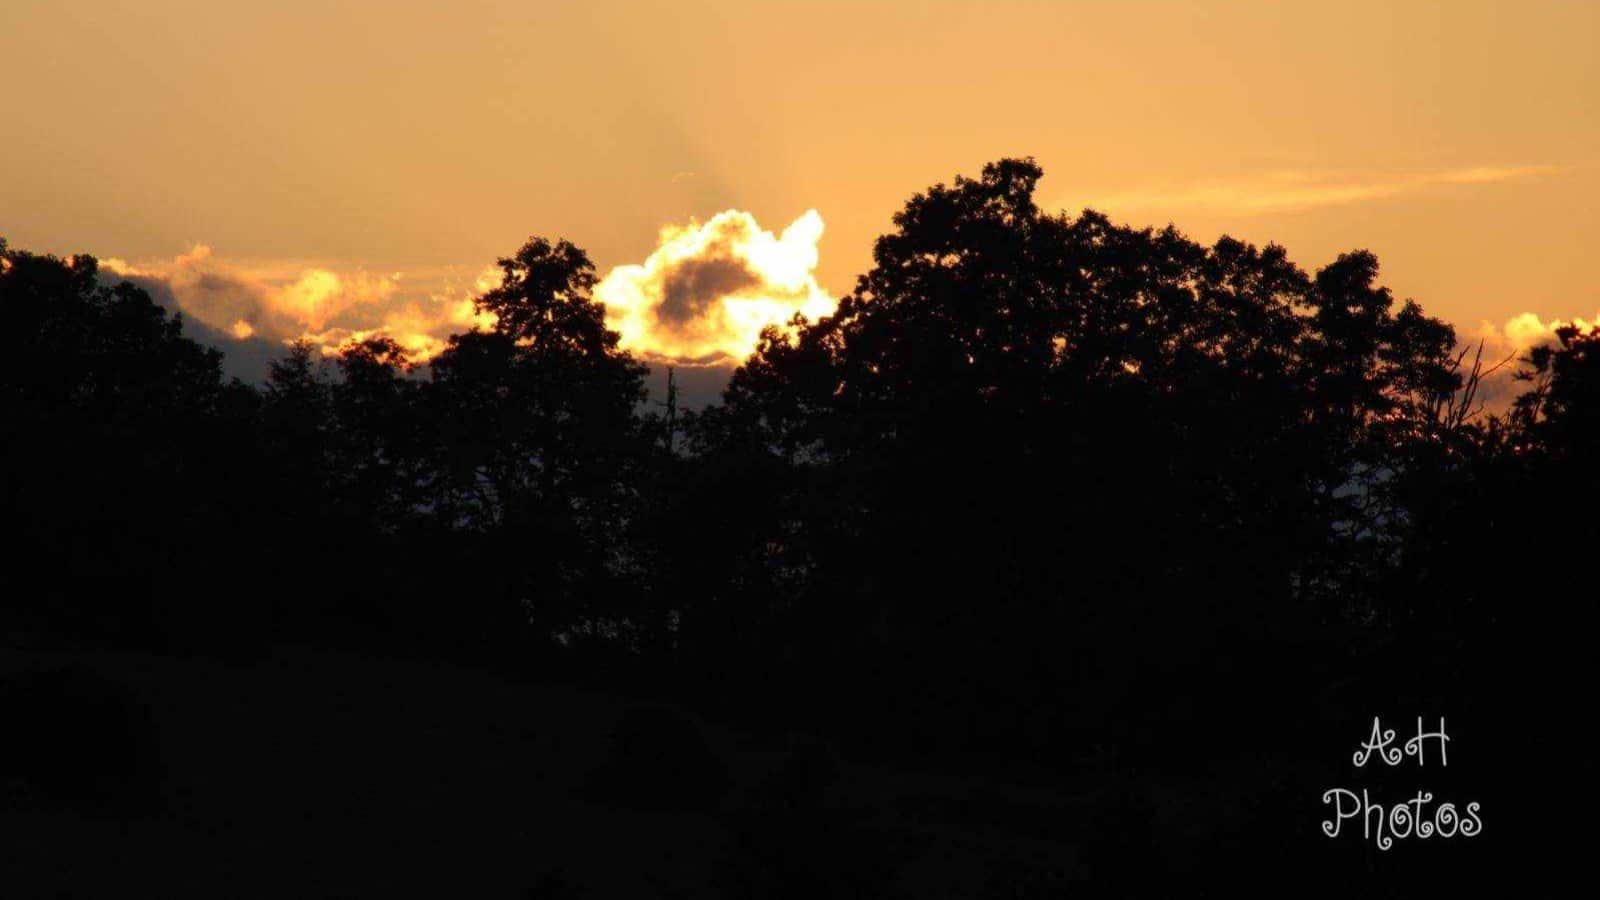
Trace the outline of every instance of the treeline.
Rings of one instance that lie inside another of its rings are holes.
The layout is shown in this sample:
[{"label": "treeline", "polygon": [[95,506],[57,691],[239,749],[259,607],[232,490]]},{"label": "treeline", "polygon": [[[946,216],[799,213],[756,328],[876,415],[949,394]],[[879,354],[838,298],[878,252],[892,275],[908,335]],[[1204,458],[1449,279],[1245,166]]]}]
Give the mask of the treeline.
[{"label": "treeline", "polygon": [[572,244],[534,239],[501,263],[505,284],[478,299],[497,326],[456,336],[425,366],[382,337],[352,345],[329,364],[308,346],[293,347],[261,387],[223,379],[219,354],[184,337],[181,323],[130,283],[111,284],[90,258],[37,256],[0,245],[0,492],[9,529],[2,615],[14,639],[68,639],[231,654],[279,640],[325,640],[490,660],[585,660],[683,684],[762,716],[930,752],[985,751],[1059,760],[1106,752],[1130,760],[1169,754],[1173,729],[1248,736],[1353,681],[1426,671],[1471,704],[1518,703],[1578,672],[1592,625],[1600,336],[1570,331],[1521,362],[1528,389],[1504,416],[1477,415],[1474,372],[1450,326],[1378,285],[1376,258],[1358,251],[1307,274],[1278,246],[1193,242],[1177,231],[1122,228],[1099,214],[1051,215],[1033,202],[1038,166],[1007,159],[912,197],[874,248],[874,263],[832,317],[769,333],[714,407],[668,418],[645,399],[645,365],[620,349],[591,293],[594,267]]}]

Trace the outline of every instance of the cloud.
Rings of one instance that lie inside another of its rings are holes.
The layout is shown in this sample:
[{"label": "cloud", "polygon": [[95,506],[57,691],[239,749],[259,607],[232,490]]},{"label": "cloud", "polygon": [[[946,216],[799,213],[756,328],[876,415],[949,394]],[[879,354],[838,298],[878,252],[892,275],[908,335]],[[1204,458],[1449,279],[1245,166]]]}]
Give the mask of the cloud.
[{"label": "cloud", "polygon": [[685,260],[667,270],[661,282],[661,301],[654,310],[658,318],[674,327],[684,327],[714,312],[714,306],[720,298],[762,286],[762,278],[749,267],[746,261],[733,255]]},{"label": "cloud", "polygon": [[727,209],[705,223],[663,227],[656,248],[642,264],[617,266],[595,287],[595,297],[606,306],[608,324],[621,334],[623,346],[646,357],[701,364],[743,360],[755,347],[761,330],[770,325],[783,326],[798,313],[813,319],[833,313],[837,303],[814,279],[824,221],[814,209],[804,213],[778,235],[762,229],[750,213]]},{"label": "cloud", "polygon": [[286,263],[252,265],[219,259],[207,245],[198,245],[171,260],[132,263],[113,258],[101,262],[106,271],[141,285],[216,333],[280,344],[304,339],[331,353],[351,341],[385,333],[406,348],[415,360],[429,359],[442,350],[449,335],[492,324],[493,318],[475,312],[473,297],[498,284],[499,270],[492,267],[467,280],[455,268],[422,273],[420,278],[403,273],[377,274],[359,268],[345,271]]},{"label": "cloud", "polygon": [[1534,312],[1524,312],[1508,319],[1498,325],[1488,320],[1481,320],[1475,332],[1460,328],[1461,344],[1469,350],[1463,366],[1470,366],[1477,347],[1481,344],[1483,368],[1500,366],[1484,380],[1479,396],[1489,411],[1504,411],[1516,396],[1528,388],[1527,383],[1515,379],[1515,373],[1523,369],[1520,361],[1532,348],[1557,342],[1556,330],[1571,324],[1586,332],[1600,324],[1600,312],[1592,319],[1574,317],[1570,319],[1544,319]]},{"label": "cloud", "polygon": [[[353,341],[381,334],[394,338],[418,362],[442,352],[450,335],[495,324],[492,316],[477,312],[473,299],[500,285],[501,270],[493,266],[476,271],[463,267],[384,273],[289,262],[247,262],[222,259],[207,245],[200,244],[171,259],[130,262],[112,257],[101,262],[106,273],[138,283],[213,336],[274,346],[304,339],[330,354]],[[594,297],[605,306],[609,326],[621,333],[623,346],[645,357],[695,364],[737,363],[753,350],[763,327],[786,324],[798,313],[814,318],[832,313],[837,302],[814,280],[823,221],[815,210],[805,212],[778,235],[762,229],[751,214],[729,209],[702,223],[663,227],[657,247],[642,264],[617,266],[595,287]]]},{"label": "cloud", "polygon": [[1564,171],[1562,167],[1542,165],[1482,166],[1409,173],[1322,172],[1309,170],[1283,170],[1229,179],[1215,179],[1174,186],[1153,187],[1102,196],[1084,205],[1118,214],[1131,211],[1192,212],[1243,214],[1264,214],[1290,212],[1392,198],[1438,187],[1492,184],[1534,178]]},{"label": "cloud", "polygon": [[1537,313],[1525,312],[1507,319],[1501,326],[1482,319],[1476,333],[1470,337],[1474,343],[1482,339],[1485,343],[1487,356],[1490,348],[1501,351],[1502,356],[1511,353],[1522,354],[1535,347],[1556,342],[1558,329],[1570,325],[1575,326],[1582,331],[1588,331],[1600,324],[1600,313],[1593,319],[1574,317],[1570,319],[1542,319]]}]

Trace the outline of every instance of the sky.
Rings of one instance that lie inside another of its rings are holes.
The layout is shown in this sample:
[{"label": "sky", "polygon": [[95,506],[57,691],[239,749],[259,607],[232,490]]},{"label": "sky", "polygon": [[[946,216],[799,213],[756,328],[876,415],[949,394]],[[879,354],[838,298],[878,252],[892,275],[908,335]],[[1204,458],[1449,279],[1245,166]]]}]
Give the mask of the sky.
[{"label": "sky", "polygon": [[[218,333],[260,341],[310,335],[330,344],[378,329],[408,330],[419,355],[475,321],[469,298],[494,282],[493,262],[533,235],[567,239],[589,251],[617,322],[690,289],[728,292],[747,306],[717,311],[740,336],[761,310],[819,309],[869,266],[872,241],[911,194],[1005,156],[1034,156],[1047,172],[1036,198],[1048,209],[1097,208],[1133,226],[1174,224],[1194,238],[1280,242],[1308,270],[1356,247],[1378,253],[1387,285],[1472,335],[1526,343],[1560,321],[1597,318],[1600,290],[1590,273],[1600,208],[1600,2],[912,2],[908,0],[571,3],[490,0],[236,3],[3,0],[0,13],[0,231],[16,249],[100,256],[114,271],[166,286],[169,297]],[[737,353],[738,343],[693,327],[659,346],[701,361]]]}]

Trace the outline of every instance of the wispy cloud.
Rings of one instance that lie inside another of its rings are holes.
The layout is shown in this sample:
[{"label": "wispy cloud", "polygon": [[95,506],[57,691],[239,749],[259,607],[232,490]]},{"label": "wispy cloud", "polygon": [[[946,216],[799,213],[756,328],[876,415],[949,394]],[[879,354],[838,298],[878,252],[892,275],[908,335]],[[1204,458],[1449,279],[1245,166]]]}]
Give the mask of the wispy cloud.
[{"label": "wispy cloud", "polygon": [[1263,214],[1289,212],[1387,199],[1444,187],[1482,185],[1531,179],[1563,172],[1565,167],[1545,165],[1479,166],[1416,172],[1352,172],[1346,171],[1280,170],[1245,176],[1138,188],[1104,195],[1077,204],[1117,214],[1134,211]]}]

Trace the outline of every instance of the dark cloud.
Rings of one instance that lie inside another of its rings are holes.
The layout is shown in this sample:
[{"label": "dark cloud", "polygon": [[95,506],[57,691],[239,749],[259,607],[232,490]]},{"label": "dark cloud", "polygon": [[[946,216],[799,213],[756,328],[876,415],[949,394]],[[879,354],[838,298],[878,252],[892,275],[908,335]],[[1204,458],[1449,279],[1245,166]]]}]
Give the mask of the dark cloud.
[{"label": "dark cloud", "polygon": [[680,327],[703,317],[721,297],[763,284],[764,280],[749,268],[743,259],[731,256],[687,259],[664,272],[661,303],[654,309],[658,319],[671,326]]},{"label": "dark cloud", "polygon": [[[265,340],[257,337],[241,338],[208,325],[197,317],[185,313],[168,281],[160,277],[134,274],[120,275],[103,270],[103,280],[110,284],[126,281],[138,286],[151,296],[152,300],[172,314],[182,316],[184,334],[199,343],[220,350],[223,354],[223,370],[225,375],[258,384],[265,382],[271,361],[284,357],[285,348],[280,342]],[[213,282],[204,288],[223,296],[228,290],[226,278],[205,276]],[[249,321],[249,317],[242,314],[239,318]]]}]

